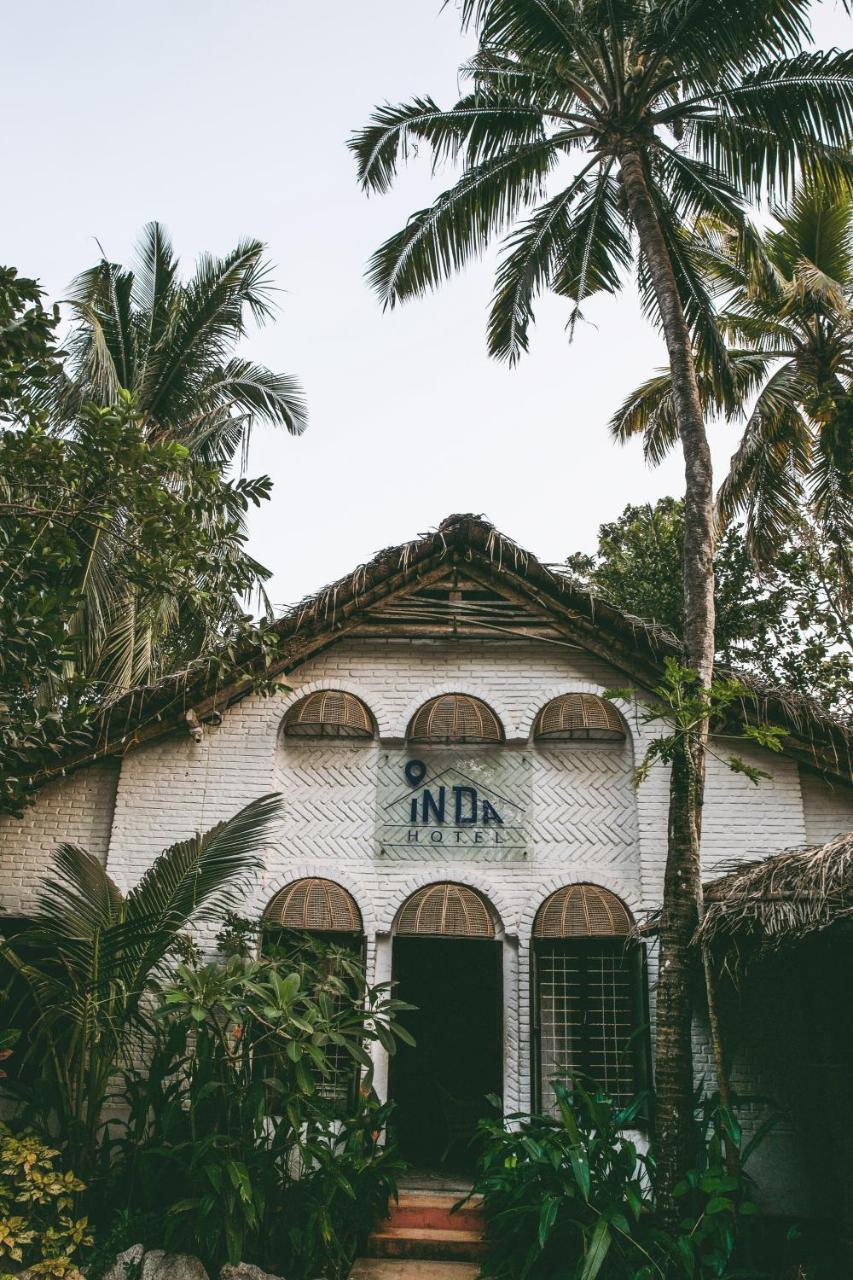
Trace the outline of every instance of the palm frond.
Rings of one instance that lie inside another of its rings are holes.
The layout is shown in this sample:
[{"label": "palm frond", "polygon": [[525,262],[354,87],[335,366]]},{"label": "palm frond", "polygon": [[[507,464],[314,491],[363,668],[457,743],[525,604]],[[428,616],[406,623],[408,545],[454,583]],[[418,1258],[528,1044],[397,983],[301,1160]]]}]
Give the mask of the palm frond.
[{"label": "palm frond", "polygon": [[513,364],[528,347],[528,330],[533,317],[532,303],[540,290],[551,285],[561,259],[563,245],[567,243],[569,230],[569,210],[586,180],[587,173],[599,162],[592,159],[563,191],[539,207],[508,241],[497,274],[488,327],[488,344],[490,353]]},{"label": "palm frond", "polygon": [[398,302],[430,290],[475,255],[524,207],[542,195],[544,177],[555,162],[556,154],[552,140],[542,139],[466,171],[453,188],[438,198],[434,205],[413,215],[404,229],[386,241],[374,255],[368,267],[368,279],[386,306],[392,307]]}]

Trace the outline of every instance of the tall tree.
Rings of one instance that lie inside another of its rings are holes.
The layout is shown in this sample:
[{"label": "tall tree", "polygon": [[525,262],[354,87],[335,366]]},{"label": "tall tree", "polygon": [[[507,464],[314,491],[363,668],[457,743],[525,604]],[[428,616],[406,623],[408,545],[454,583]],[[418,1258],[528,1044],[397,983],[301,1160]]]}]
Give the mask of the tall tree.
[{"label": "tall tree", "polygon": [[[722,296],[722,329],[733,346],[728,355],[735,386],[719,386],[714,366],[699,369],[699,389],[706,412],[737,418],[754,398],[740,442],[718,496],[720,512],[725,521],[744,513],[749,548],[759,566],[772,565],[806,510],[833,549],[840,594],[847,609],[853,599],[853,193],[847,188],[829,187],[818,181],[800,182],[791,203],[773,210],[779,227],[766,231],[748,261],[744,261],[736,232],[716,224],[697,228],[692,249],[712,288]],[[677,440],[678,430],[673,409],[671,378],[666,370],[644,384],[628,397],[610,424],[620,441],[642,432],[646,457],[656,464]]]},{"label": "tall tree", "polygon": [[[132,268],[103,259],[76,279],[69,294],[73,319],[63,374],[52,382],[41,398],[55,427],[73,436],[85,405],[113,406],[122,391],[130,392],[144,438],[151,446],[172,444],[186,451],[191,463],[220,469],[224,479],[236,461],[245,462],[252,429],[256,423],[280,426],[297,435],[306,426],[306,410],[299,383],[290,375],[276,373],[234,353],[247,331],[248,317],[261,324],[274,314],[271,270],[262,242],[247,239],[222,258],[202,253],[189,280],[180,280],[178,260],[162,224],[152,222],[143,229]],[[116,591],[114,566],[121,549],[105,530],[93,551],[74,628],[82,639],[78,659],[93,677],[124,688],[156,677],[165,646],[178,664],[198,654],[210,640],[209,615],[167,592],[140,595],[124,577]],[[199,583],[198,601],[205,593],[225,603],[221,583],[240,575],[270,613],[263,587],[268,572],[244,550],[243,521],[246,500],[256,501],[265,482],[239,482],[225,492],[237,538],[222,538]],[[238,618],[241,604],[235,598],[222,616],[223,625]],[[176,473],[175,486],[179,493],[184,480]]]},{"label": "tall tree", "polygon": [[[478,50],[461,72],[472,88],[448,111],[426,96],[399,106],[383,106],[351,142],[365,190],[386,191],[412,146],[431,151],[436,162],[454,159],[463,165],[459,180],[380,248],[371,261],[370,279],[386,306],[423,293],[476,256],[494,236],[507,232],[488,329],[490,352],[512,362],[526,351],[535,298],[545,288],[571,299],[573,319],[590,293],[619,289],[638,243],[638,277],[645,308],[663,331],[673,377],[673,397],[685,464],[684,631],[686,661],[705,689],[711,682],[714,656],[713,525],[712,470],[693,353],[718,359],[722,376],[731,376],[711,301],[684,233],[696,218],[714,216],[744,226],[742,199],[789,189],[797,162],[836,178],[852,170],[846,147],[853,121],[853,54],[802,52],[808,0],[500,0],[462,0],[462,22],[476,31]],[[706,726],[684,737],[673,761],[657,1022],[658,1165],[664,1206],[670,1208],[674,1181],[689,1161],[692,1123],[691,1003],[688,976],[688,946],[701,906],[699,851]]]},{"label": "tall tree", "polygon": [[[770,687],[790,689],[815,701],[839,717],[853,717],[853,616],[837,591],[833,551],[814,525],[803,519],[776,550],[773,567],[757,573],[750,553],[743,525],[731,523],[719,538],[715,555],[716,658],[726,666],[750,673]],[[575,553],[567,558],[567,567],[578,582],[627,612],[667,627],[678,638],[682,634],[684,605],[678,571],[683,555],[684,515],[683,502],[666,496],[653,505],[627,506],[617,520],[600,525],[595,554]]]}]

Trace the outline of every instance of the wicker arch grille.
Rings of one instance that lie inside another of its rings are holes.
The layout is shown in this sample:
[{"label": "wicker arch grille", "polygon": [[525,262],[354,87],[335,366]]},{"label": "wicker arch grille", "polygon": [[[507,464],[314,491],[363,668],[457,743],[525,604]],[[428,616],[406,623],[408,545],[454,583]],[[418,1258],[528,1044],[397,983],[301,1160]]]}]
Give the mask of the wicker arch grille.
[{"label": "wicker arch grille", "polygon": [[475,890],[457,883],[445,882],[429,885],[417,891],[405,902],[399,914],[396,929],[397,935],[416,935],[449,936],[475,938],[495,938],[495,921],[489,905]]},{"label": "wicker arch grille", "polygon": [[361,933],[363,925],[360,911],[352,896],[336,882],[320,878],[306,878],[295,881],[281,889],[273,898],[264,912],[263,923],[271,927],[325,933]]},{"label": "wicker arch grille", "polygon": [[624,740],[626,736],[625,724],[621,714],[613,704],[596,695],[587,693],[569,693],[554,698],[541,709],[537,717],[533,736],[538,740],[562,741],[579,739],[594,740]]},{"label": "wicker arch grille", "polygon": [[372,716],[363,702],[352,694],[335,690],[320,690],[306,696],[293,705],[287,712],[284,723],[284,734],[289,737],[339,737],[370,739],[374,738],[374,726]]},{"label": "wicker arch grille", "polygon": [[504,738],[502,727],[496,715],[486,703],[473,696],[459,693],[447,693],[431,699],[416,712],[409,726],[408,739],[412,742],[458,744],[494,744],[502,742]]},{"label": "wicker arch grille", "polygon": [[537,939],[627,937],[634,927],[631,915],[621,901],[608,890],[592,884],[576,884],[561,888],[547,898],[537,913],[534,924],[533,935]]}]

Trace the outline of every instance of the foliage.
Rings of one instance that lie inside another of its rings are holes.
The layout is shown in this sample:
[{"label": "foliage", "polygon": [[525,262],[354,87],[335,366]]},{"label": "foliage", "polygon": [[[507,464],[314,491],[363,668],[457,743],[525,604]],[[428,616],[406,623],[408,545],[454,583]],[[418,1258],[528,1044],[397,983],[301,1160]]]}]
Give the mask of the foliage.
[{"label": "foliage", "polygon": [[[0,809],[18,814],[32,788],[31,779],[64,751],[88,744],[100,713],[124,690],[168,673],[233,674],[248,646],[271,658],[277,646],[274,632],[257,627],[241,606],[269,574],[245,552],[245,513],[270,497],[269,478],[226,480],[226,459],[206,455],[191,432],[184,443],[178,429],[153,431],[150,407],[117,384],[102,408],[78,394],[73,419],[62,419],[63,432],[50,429],[60,383],[71,394],[55,334],[57,319],[46,312],[38,285],[7,268],[0,270],[0,418],[9,424],[0,437]],[[225,323],[242,332],[234,280],[223,295],[220,342],[225,344]],[[260,299],[249,289],[244,302],[255,307]],[[71,346],[79,354],[79,332]]]},{"label": "foliage", "polygon": [[55,350],[55,332],[58,320],[56,309],[50,314],[43,306],[42,293],[36,281],[19,277],[15,268],[0,267],[0,421],[22,421],[33,411],[32,396],[57,374],[59,363]]},{"label": "foliage", "polygon": [[179,280],[180,265],[164,226],[154,221],[143,228],[130,269],[103,258],[74,281],[70,296],[74,321],[68,344],[69,362],[61,381],[53,386],[48,401],[53,418],[73,429],[83,404],[111,405],[122,387],[131,393],[142,412],[147,440],[178,442],[207,465],[228,465],[248,443],[254,423],[269,423],[299,434],[307,423],[302,391],[294,377],[276,373],[230,354],[247,333],[247,314],[257,323],[267,322],[274,313],[271,267],[261,241],[246,239],[221,258],[202,253],[189,280]]},{"label": "foliage", "polygon": [[[745,513],[747,549],[761,565],[773,565],[806,509],[832,550],[832,574],[848,608],[853,594],[853,568],[849,561],[853,532],[853,325],[853,197],[848,186],[840,188],[809,180],[801,182],[789,203],[774,209],[777,226],[757,237],[749,261],[744,260],[736,234],[723,224],[704,224],[696,230],[692,244],[701,270],[724,305],[720,321],[731,347],[729,355],[734,377],[733,393],[718,386],[714,365],[701,370],[700,385],[706,412],[747,417],[743,435],[718,499],[724,519]],[[669,375],[664,371],[631,394],[611,422],[613,433],[622,440],[642,431],[646,458],[656,464],[678,437]]]},{"label": "foliage", "polygon": [[[697,737],[703,725],[710,722],[712,729],[725,724],[727,713],[734,707],[750,700],[752,692],[737,680],[715,680],[706,688],[695,671],[668,657],[664,660],[664,673],[660,682],[652,691],[654,701],[638,703],[638,716],[642,723],[665,722],[671,731],[652,740],[643,758],[634,770],[634,784],[638,785],[646,780],[654,762],[671,765],[685,742]],[[739,736],[745,741],[776,752],[781,751],[786,730],[763,724],[745,724]],[[728,756],[723,760],[733,772],[741,773],[755,784],[772,776],[737,756]],[[608,696],[637,698],[634,690],[609,690]]]},{"label": "foliage", "polygon": [[[389,996],[387,984],[368,988],[361,960],[348,949],[306,938],[257,959],[232,953],[221,964],[179,965],[160,991],[154,1048],[145,1071],[127,1070],[122,1098],[130,1104],[124,1135],[112,1148],[118,1183],[110,1198],[152,1223],[149,1244],[199,1254],[211,1268],[242,1260],[279,1268],[295,1280],[323,1274],[346,1275],[357,1245],[385,1207],[398,1166],[392,1151],[380,1144],[389,1109],[378,1104],[370,1089],[369,1045],[376,1040],[393,1053],[396,1037],[406,1035],[394,1020],[403,1004]],[[361,1091],[352,1088],[362,1072]]]},{"label": "foliage", "polygon": [[[731,375],[708,290],[683,232],[699,217],[723,218],[748,233],[744,248],[752,251],[742,201],[791,190],[795,160],[838,181],[851,174],[846,147],[853,119],[853,61],[847,53],[799,52],[808,37],[807,0],[781,0],[745,6],[737,0],[707,0],[701,4],[599,2],[595,0],[556,0],[547,6],[527,0],[463,0],[463,23],[476,28],[477,51],[460,72],[471,88],[448,110],[426,97],[380,108],[351,142],[364,190],[383,193],[391,187],[400,160],[430,152],[437,167],[450,158],[462,165],[461,177],[430,206],[418,212],[374,254],[368,274],[386,306],[425,293],[480,253],[489,241],[506,235],[488,327],[490,353],[513,363],[526,351],[536,296],[547,288],[570,300],[572,320],[590,294],[619,291],[632,256],[632,224],[622,181],[625,156],[640,155],[676,282],[699,355],[719,360],[721,380]],[[639,263],[642,303],[658,322],[658,303],[647,263]]]},{"label": "foliage", "polygon": [[[838,594],[831,550],[827,549],[816,528],[802,521],[777,551],[774,564],[761,574],[755,570],[742,528],[731,524],[720,537],[715,559],[715,588],[717,655],[721,662],[753,674],[774,687],[782,686],[814,699],[841,716],[853,712],[850,693],[853,670],[853,623]],[[567,566],[576,580],[630,614],[660,623],[680,638],[683,633],[683,599],[678,578],[683,554],[683,503],[672,498],[662,498],[655,505],[627,506],[617,521],[600,525],[597,551],[592,557],[579,552],[567,558]]]},{"label": "foliage", "polygon": [[[269,495],[269,480],[224,482],[216,468],[198,466],[179,443],[147,443],[139,413],[125,395],[111,409],[84,408],[72,438],[47,433],[38,422],[0,434],[0,633],[4,639],[0,668],[0,701],[5,709],[0,729],[0,809],[19,811],[29,789],[29,778],[66,746],[85,741],[85,730],[111,696],[149,674],[182,667],[204,653],[227,669],[236,641],[256,634],[257,628],[234,607],[235,598],[251,590],[257,572],[242,554],[242,514]],[[128,653],[118,633],[131,596],[138,616],[158,614],[155,630],[146,633],[148,648],[132,650],[130,668],[124,665]]]},{"label": "foliage", "polygon": [[83,1280],[77,1255],[92,1244],[87,1218],[74,1216],[75,1198],[85,1186],[72,1172],[61,1172],[55,1165],[60,1152],[44,1143],[30,1132],[14,1134],[4,1124],[0,1128],[0,1278],[8,1280],[8,1268],[25,1269],[28,1276],[43,1277],[47,1280]]},{"label": "foliage", "polygon": [[643,1153],[628,1132],[643,1100],[619,1111],[604,1098],[577,1085],[571,1094],[559,1086],[556,1091],[559,1116],[514,1116],[483,1123],[484,1150],[472,1193],[483,1196],[489,1251],[483,1271],[495,1280],[596,1280],[704,1280],[727,1277],[758,1280],[758,1273],[743,1264],[749,1250],[744,1227],[756,1210],[743,1167],[763,1134],[744,1146],[739,1172],[728,1173],[722,1137],[726,1130],[739,1147],[742,1138],[735,1118],[712,1100],[700,1104],[695,1137],[697,1164],[676,1189],[680,1220],[672,1233],[662,1229],[656,1209],[654,1155]]},{"label": "foliage", "polygon": [[141,1053],[144,1032],[151,1024],[144,1002],[159,971],[180,945],[181,931],[231,902],[248,874],[261,867],[257,853],[278,810],[279,798],[272,795],[252,802],[226,823],[178,843],[161,853],[135,887],[123,895],[96,858],[73,845],[61,844],[54,856],[52,874],[41,882],[31,927],[1,945],[7,980],[11,974],[18,1007],[8,1010],[9,1023],[28,1026],[29,1031],[6,1084],[45,1133],[60,1132],[70,1165],[89,1179],[105,1152],[105,1110],[111,1077]]},{"label": "foliage", "polygon": [[[143,229],[132,269],[103,259],[76,279],[70,292],[73,321],[67,344],[68,358],[60,374],[46,386],[40,399],[52,427],[74,437],[88,403],[110,408],[127,392],[138,410],[141,437],[148,446],[175,445],[189,461],[189,471],[228,476],[239,451],[245,467],[251,431],[257,422],[301,432],[307,421],[302,393],[296,380],[232,354],[247,331],[247,316],[262,324],[273,315],[271,269],[260,241],[244,240],[221,259],[203,253],[188,281],[179,280],[179,264],[163,226],[152,222]],[[93,646],[85,668],[95,677],[129,685],[146,682],[204,652],[212,637],[244,620],[238,602],[256,592],[269,621],[273,613],[262,586],[269,573],[246,552],[244,518],[248,500],[256,503],[269,496],[269,481],[264,477],[224,487],[221,501],[201,516],[214,557],[198,566],[197,591],[176,597],[166,580],[161,591],[136,592],[133,582],[112,588],[117,546],[107,537],[93,547],[80,628]],[[169,477],[169,488],[178,500],[186,493],[186,468]],[[219,508],[229,517],[228,529],[220,529]]]}]

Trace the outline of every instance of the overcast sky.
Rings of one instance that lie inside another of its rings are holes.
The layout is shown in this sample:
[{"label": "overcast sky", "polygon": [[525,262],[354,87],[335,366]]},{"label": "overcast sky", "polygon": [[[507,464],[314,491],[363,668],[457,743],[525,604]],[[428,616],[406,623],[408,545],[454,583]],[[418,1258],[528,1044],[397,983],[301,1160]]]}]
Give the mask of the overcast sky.
[{"label": "overcast sky", "polygon": [[[531,355],[514,372],[487,359],[483,329],[493,264],[485,261],[427,299],[384,314],[362,278],[369,252],[438,192],[423,162],[410,164],[390,196],[366,198],[359,192],[346,139],[379,102],[429,93],[448,105],[456,94],[456,69],[466,50],[453,7],[441,12],[440,0],[133,0],[5,0],[0,116],[6,185],[0,211],[0,260],[41,279],[52,298],[60,298],[72,277],[97,258],[96,238],[111,258],[127,262],[137,230],[151,218],[164,222],[187,266],[199,251],[225,252],[245,235],[268,242],[283,307],[276,322],[252,335],[245,352],[276,370],[298,374],[306,389],[311,419],[308,433],[297,441],[279,432],[257,433],[249,472],[268,472],[275,482],[273,500],[252,522],[252,551],[274,571],[272,598],[285,605],[344,573],[380,549],[433,527],[450,512],[478,511],[547,562],[594,545],[598,523],[615,518],[626,504],[682,491],[678,458],[650,473],[637,447],[620,449],[608,440],[606,421],[623,396],[663,361],[662,347],[629,295],[593,303],[569,345],[565,303],[540,302]],[[815,31],[820,45],[850,45],[851,21],[833,0],[816,9]],[[736,441],[733,427],[713,430],[715,465],[720,476]]]}]

